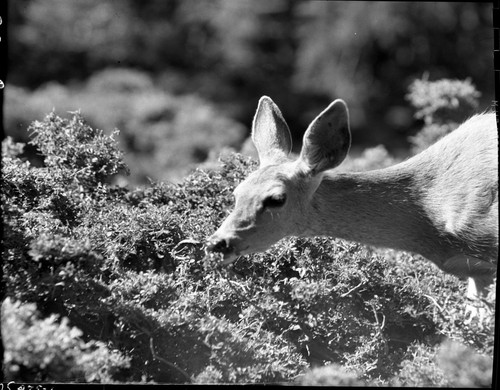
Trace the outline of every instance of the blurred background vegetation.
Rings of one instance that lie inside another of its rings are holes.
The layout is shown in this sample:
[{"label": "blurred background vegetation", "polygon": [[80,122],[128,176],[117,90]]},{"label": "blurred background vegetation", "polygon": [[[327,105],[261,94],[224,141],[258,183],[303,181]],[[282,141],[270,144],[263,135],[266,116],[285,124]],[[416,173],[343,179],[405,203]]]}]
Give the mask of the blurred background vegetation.
[{"label": "blurred background vegetation", "polygon": [[[360,149],[384,143],[391,154],[407,154],[408,140],[422,125],[423,121],[414,118],[405,96],[412,81],[425,75],[429,80],[469,78],[481,93],[478,110],[489,108],[494,100],[492,6],[488,3],[374,2],[315,2],[291,0],[271,0],[264,2],[245,0],[71,0],[18,0],[9,2],[9,71],[5,96],[5,132],[19,142],[27,142],[26,129],[33,119],[40,120],[53,109],[60,115],[68,117],[67,111],[81,110],[91,125],[103,129],[109,134],[115,128],[120,129],[119,141],[132,175],[126,179],[133,184],[148,183],[147,178],[178,181],[195,165],[212,160],[225,148],[240,150],[249,134],[251,122],[259,96],[269,95],[281,108],[293,134],[296,151],[308,123],[334,98],[344,98],[350,107],[354,145]],[[25,152],[28,156],[35,151],[27,147]]]},{"label": "blurred background vegetation", "polygon": [[[311,385],[490,386],[492,364],[494,315],[490,308],[483,324],[465,324],[460,310],[465,306],[465,281],[429,270],[429,264],[418,256],[322,238],[285,240],[268,252],[244,258],[223,274],[203,258],[202,240],[219,225],[233,200],[231,191],[255,166],[255,161],[239,154],[224,153],[218,169],[198,170],[185,177],[194,166],[213,164],[220,152],[230,149],[252,153],[247,139],[259,96],[270,95],[283,111],[292,131],[297,152],[306,125],[332,100],[341,96],[350,107],[355,150],[340,169],[363,170],[387,166],[423,149],[475,111],[490,108],[494,99],[492,9],[489,3],[312,2],[285,0],[168,0],[17,0],[9,2],[9,76],[5,96],[5,126],[10,137],[2,144],[2,210],[4,221],[3,257],[7,299],[2,303],[2,328],[6,349],[4,374],[9,381],[218,383],[297,382]],[[128,169],[132,175],[120,179],[133,185],[148,183],[148,177],[157,180],[146,188],[123,188],[110,184],[117,173]],[[493,308],[494,289],[485,303]]]}]

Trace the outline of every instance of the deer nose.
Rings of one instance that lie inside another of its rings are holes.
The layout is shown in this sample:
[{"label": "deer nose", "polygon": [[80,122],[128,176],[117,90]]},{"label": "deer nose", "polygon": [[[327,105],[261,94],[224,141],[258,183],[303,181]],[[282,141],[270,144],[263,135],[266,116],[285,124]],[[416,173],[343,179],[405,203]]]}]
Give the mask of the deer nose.
[{"label": "deer nose", "polygon": [[233,251],[233,247],[229,245],[229,243],[224,239],[216,239],[208,241],[207,248],[208,252],[214,252],[218,253],[227,254]]}]

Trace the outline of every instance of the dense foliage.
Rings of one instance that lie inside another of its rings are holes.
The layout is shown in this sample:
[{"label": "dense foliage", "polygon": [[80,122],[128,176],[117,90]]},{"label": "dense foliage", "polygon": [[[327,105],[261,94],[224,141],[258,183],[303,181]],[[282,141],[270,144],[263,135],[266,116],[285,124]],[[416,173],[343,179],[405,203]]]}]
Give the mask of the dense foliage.
[{"label": "dense foliage", "polygon": [[469,79],[464,81],[444,79],[429,83],[427,75],[422,79],[416,79],[409,87],[409,92],[406,97],[416,109],[415,117],[424,120],[424,127],[414,136],[409,137],[413,153],[417,153],[423,150],[443,136],[456,129],[463,120],[472,116],[476,111],[478,104],[477,99],[481,95],[476,89]]},{"label": "dense foliage", "polygon": [[[78,112],[66,120],[52,113],[30,126],[31,142],[39,151],[44,165],[37,167],[20,158],[23,146],[8,139],[2,145],[3,264],[8,298],[2,304],[2,328],[6,347],[5,379],[20,382],[40,381],[217,383],[238,382],[292,382],[306,384],[351,385],[369,384],[407,386],[488,386],[491,382],[494,316],[492,310],[494,288],[484,305],[486,317],[464,324],[465,283],[440,271],[419,256],[390,250],[374,249],[332,238],[285,239],[266,253],[243,257],[229,268],[216,267],[216,258],[204,256],[203,242],[227,214],[232,204],[232,190],[257,165],[253,159],[232,153],[223,155],[217,168],[195,171],[177,185],[158,182],[134,190],[110,184],[113,175],[127,170],[114,138],[89,126]],[[361,170],[394,162],[383,148],[377,148],[346,164]],[[425,80],[415,89],[430,87]]]},{"label": "dense foliage", "polygon": [[[154,84],[151,76],[144,72],[129,69],[117,68],[97,72],[82,85],[67,86],[54,82],[46,85],[34,91],[29,91],[24,88],[12,86],[6,90],[6,128],[10,129],[28,126],[32,121],[42,117],[55,106],[60,113],[70,112],[64,116],[69,117],[72,111],[80,110],[90,125],[104,129],[120,128],[120,133],[116,137],[127,153],[125,161],[130,168],[133,182],[143,184],[148,183],[148,176],[160,180],[179,180],[197,164],[206,160],[211,153],[217,155],[224,146],[234,148],[243,142],[246,132],[245,126],[225,116],[212,104],[194,95],[176,96],[166,92]],[[17,141],[27,141],[27,134],[23,134]]]},{"label": "dense foliage", "polygon": [[[208,147],[227,145],[239,148],[255,110],[255,102],[264,94],[272,97],[286,114],[295,144],[299,148],[302,134],[310,120],[335,98],[343,98],[349,106],[357,145],[375,145],[382,142],[392,153],[399,148],[407,148],[406,137],[419,129],[421,123],[412,119],[412,112],[403,102],[408,85],[426,69],[430,79],[470,77],[482,92],[480,106],[485,109],[494,100],[492,5],[487,2],[324,2],[289,0],[254,1],[250,0],[16,0],[9,2],[9,71],[6,93],[6,131],[18,142],[24,142],[25,129],[34,120],[39,119],[53,108],[63,117],[65,111],[80,110],[92,126],[109,130],[118,127],[122,133],[122,147],[127,153],[127,163],[131,169],[130,182],[145,184],[147,175],[160,181],[183,178],[189,164],[206,160]],[[112,77],[129,79],[131,84],[144,82],[143,87],[117,91],[107,80]]]}]

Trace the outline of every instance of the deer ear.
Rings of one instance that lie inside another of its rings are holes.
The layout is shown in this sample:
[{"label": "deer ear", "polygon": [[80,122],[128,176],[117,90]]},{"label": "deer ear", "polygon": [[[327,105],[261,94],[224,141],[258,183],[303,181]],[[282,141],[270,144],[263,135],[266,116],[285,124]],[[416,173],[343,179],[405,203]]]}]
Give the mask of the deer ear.
[{"label": "deer ear", "polygon": [[304,135],[300,158],[301,162],[305,164],[309,174],[314,175],[337,166],[345,159],[349,150],[351,142],[351,136],[349,128],[349,119],[347,105],[343,100],[337,99],[332,103],[312,121]]},{"label": "deer ear", "polygon": [[256,113],[253,120],[252,129],[252,140],[257,150],[261,167],[275,163],[286,161],[287,157],[291,150],[292,144],[290,132],[288,127],[278,107],[269,97],[263,96],[259,101]]}]

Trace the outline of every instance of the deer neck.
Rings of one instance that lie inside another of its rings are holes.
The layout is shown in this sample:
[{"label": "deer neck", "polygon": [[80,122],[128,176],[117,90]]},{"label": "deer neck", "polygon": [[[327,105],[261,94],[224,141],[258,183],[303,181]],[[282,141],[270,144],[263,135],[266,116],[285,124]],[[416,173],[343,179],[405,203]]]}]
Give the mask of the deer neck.
[{"label": "deer neck", "polygon": [[326,173],[321,183],[312,198],[309,206],[307,227],[304,236],[325,235],[377,246],[420,252],[420,246],[425,243],[424,238],[434,233],[428,231],[430,226],[423,208],[418,199],[417,189],[414,185],[414,174],[402,167],[394,166],[389,168],[371,171],[355,173]]}]

